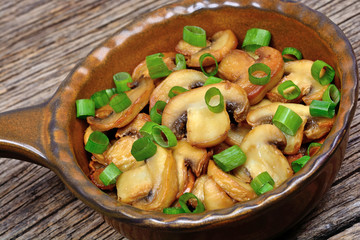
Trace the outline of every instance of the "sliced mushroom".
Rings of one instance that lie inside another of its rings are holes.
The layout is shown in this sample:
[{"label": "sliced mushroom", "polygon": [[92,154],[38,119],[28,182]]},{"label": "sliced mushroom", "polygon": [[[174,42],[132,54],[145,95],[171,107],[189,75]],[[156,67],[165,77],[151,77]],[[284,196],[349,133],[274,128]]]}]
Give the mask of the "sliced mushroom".
[{"label": "sliced mushroom", "polygon": [[148,78],[143,78],[139,80],[137,87],[133,89],[126,92],[132,103],[128,108],[121,112],[117,113],[113,111],[109,116],[103,119],[94,117],[88,117],[87,120],[93,130],[105,131],[109,130],[113,128],[120,128],[125,126],[133,120],[137,115],[147,104],[149,100],[151,92],[155,88],[152,79]]},{"label": "sliced mushroom", "polygon": [[178,183],[177,176],[176,163],[172,155],[172,152],[157,145],[157,151],[155,155],[148,159],[147,158],[146,165],[150,173],[151,179],[152,179],[153,187],[149,193],[145,198],[133,202],[132,206],[145,210],[161,210],[166,207],[169,207],[174,201],[178,192]]},{"label": "sliced mushroom", "polygon": [[[202,54],[208,53],[212,54],[216,59],[219,63],[224,57],[227,54],[233,49],[237,48],[238,41],[234,33],[230,30],[223,30],[225,31],[220,31],[216,33],[211,37],[210,41],[211,43],[204,48],[198,49],[195,48],[189,44],[184,43],[184,40],[180,40],[180,41],[175,48],[176,51],[183,54],[188,58],[187,65],[191,67],[200,67],[199,59]],[[205,58],[203,62],[202,66],[209,66],[215,64],[213,58]],[[194,51],[199,50],[196,52]],[[188,54],[191,53],[191,55]]]},{"label": "sliced mushroom", "polygon": [[[104,153],[105,155],[106,151],[102,154],[97,154],[93,153],[91,158],[92,160],[101,164],[105,166],[112,162],[105,158]],[[91,127],[90,125],[85,131],[84,136],[84,144],[85,146],[88,140],[88,139],[92,132],[94,132]],[[108,148],[109,150],[109,147]]]},{"label": "sliced mushroom", "polygon": [[[309,106],[312,100],[321,100],[322,96],[328,85],[323,86],[316,80],[312,77],[311,72],[311,68],[314,61],[308,60],[298,60],[296,61],[290,61],[285,63],[285,75],[282,79],[272,90],[267,93],[267,97],[274,102],[300,102],[302,98],[302,100]],[[293,100],[289,100],[285,99],[282,95],[280,95],[277,89],[279,85],[288,80],[294,81],[294,84],[298,86],[301,92],[298,98]]]},{"label": "sliced mushroom", "polygon": [[319,139],[325,136],[331,129],[332,128],[336,118],[336,116],[334,116],[334,117],[330,119],[328,118],[324,118],[316,117],[309,119],[306,125],[305,126],[304,134],[306,139],[304,139],[304,142],[308,142],[310,141]]},{"label": "sliced mushroom", "polygon": [[196,179],[194,186],[191,192],[192,193],[202,202],[204,201],[204,184],[209,177],[207,176],[209,175],[202,175]]},{"label": "sliced mushroom", "polygon": [[247,124],[240,123],[238,124],[232,124],[227,136],[227,137],[224,142],[230,145],[236,145],[240,146],[241,143],[246,134],[251,130],[251,126],[250,126]]},{"label": "sliced mushroom", "polygon": [[307,118],[305,117],[301,117],[303,121],[302,122],[302,123],[294,136],[289,135],[285,133],[283,133],[286,139],[287,144],[283,151],[284,154],[293,155],[291,154],[296,154],[299,150],[301,146],[303,140],[304,132],[304,128],[307,121]]},{"label": "sliced mushroom", "polygon": [[[226,119],[226,115],[219,113],[213,113],[208,110],[204,98],[206,92],[209,88],[214,87],[218,88],[224,97],[224,100],[226,104],[226,110],[231,113],[231,117],[240,122],[246,117],[246,114],[249,106],[245,91],[237,85],[229,82],[225,82],[223,83],[213,84],[190,90],[172,98],[167,104],[163,112],[162,119],[162,124],[170,128],[180,140],[187,135],[188,142],[198,147],[208,147],[213,146],[223,141],[226,137],[227,132],[230,127],[230,123],[229,119]],[[212,131],[206,131],[207,127]],[[207,135],[211,134],[211,138]]]},{"label": "sliced mushroom", "polygon": [[115,135],[116,138],[119,138],[125,136],[133,136],[138,135],[140,130],[146,122],[151,121],[150,117],[148,114],[144,113],[139,113],[133,121],[124,127],[118,129]]},{"label": "sliced mushroom", "polygon": [[234,200],[226,194],[226,192],[210,177],[205,181],[204,186],[204,198],[203,202],[205,206],[206,210],[212,210],[226,208],[231,206],[234,204]]},{"label": "sliced mushroom", "polygon": [[275,182],[275,187],[277,187],[292,175],[292,170],[287,160],[282,153],[276,146],[283,148],[286,146],[286,139],[282,132],[278,128],[273,125],[265,124],[253,128],[245,137],[240,147],[243,150],[247,157],[246,162],[241,166],[247,169],[253,179],[254,178],[261,173],[267,171],[274,180]]},{"label": "sliced mushroom", "polygon": [[151,175],[146,164],[141,166],[122,173],[118,178],[116,184],[118,200],[125,203],[130,204],[137,200],[141,199],[149,195],[150,192],[153,187],[153,183],[152,180]]},{"label": "sliced mushroom", "polygon": [[229,196],[238,201],[243,202],[241,201],[246,201],[256,197],[256,195],[254,191],[248,183],[244,182],[240,179],[230,174],[224,172],[219,168],[216,165],[211,159],[209,162],[208,169],[208,173],[207,171],[208,176],[212,178]]},{"label": "sliced mushroom", "polygon": [[182,69],[184,70],[179,70],[172,73],[157,86],[152,93],[150,98],[149,109],[151,109],[157,101],[161,100],[167,102],[170,98],[168,95],[171,88],[175,86],[179,86],[188,89],[192,89],[197,87],[204,86],[203,85],[207,78],[202,72],[190,69]]}]

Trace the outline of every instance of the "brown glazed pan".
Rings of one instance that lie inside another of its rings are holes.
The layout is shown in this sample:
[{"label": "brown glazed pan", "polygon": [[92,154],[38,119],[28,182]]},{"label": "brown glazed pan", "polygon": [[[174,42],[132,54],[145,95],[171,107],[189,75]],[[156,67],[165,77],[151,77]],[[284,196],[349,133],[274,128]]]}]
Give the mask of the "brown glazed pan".
[{"label": "brown glazed pan", "polygon": [[[130,239],[225,239],[229,238],[260,239],[273,237],[290,228],[313,209],[331,185],[343,159],[348,139],[348,132],[355,110],[358,91],[357,68],[353,51],[346,37],[338,27],[323,15],[293,1],[256,1],[252,0],[234,1],[224,1],[220,0],[200,1],[187,0],[180,3],[167,6],[140,18],[124,28],[97,48],[71,72],[55,94],[48,102],[32,107],[0,114],[0,157],[8,157],[21,159],[45,166],[55,172],[72,192],[86,204],[103,215],[106,221],[123,235]],[[172,51],[177,42],[182,36],[182,28],[186,25],[196,25],[205,29],[209,35],[224,29],[233,29],[241,43],[247,29],[254,27],[268,29],[272,34],[271,46],[281,50],[289,45],[300,50],[306,59],[315,60],[320,59],[333,66],[336,72],[335,84],[340,87],[342,96],[335,124],[319,153],[300,171],[278,188],[255,199],[229,208],[190,215],[168,215],[158,212],[143,211],[120,203],[99,190],[88,178],[88,156],[83,147],[83,134],[86,127],[85,121],[76,119],[75,99],[88,98],[96,91],[112,87],[112,77],[116,72],[123,71],[131,72],[133,68],[149,54],[165,51]]]}]

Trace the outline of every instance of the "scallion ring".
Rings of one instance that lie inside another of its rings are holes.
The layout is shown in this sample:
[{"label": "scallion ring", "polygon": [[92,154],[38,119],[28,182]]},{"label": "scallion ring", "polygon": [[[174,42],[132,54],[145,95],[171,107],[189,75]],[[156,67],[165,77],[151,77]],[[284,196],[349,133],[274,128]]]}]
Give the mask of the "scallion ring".
[{"label": "scallion ring", "polygon": [[137,161],[142,161],[151,157],[156,154],[157,148],[157,147],[155,143],[148,137],[144,137],[137,139],[133,144],[131,149],[131,153],[132,155],[136,160]]},{"label": "scallion ring", "polygon": [[103,133],[99,131],[95,131],[91,133],[85,146],[85,150],[91,153],[97,154],[101,154],[107,149],[109,142],[109,140],[107,136]]},{"label": "scallion ring", "polygon": [[287,57],[287,55],[291,55],[295,57],[298,60],[302,59],[302,54],[298,49],[291,47],[285,47],[282,52],[282,54],[284,62],[293,61],[293,59]]},{"label": "scallion ring", "polygon": [[257,195],[260,195],[268,191],[272,190],[275,183],[273,179],[267,171],[265,171],[256,176],[251,182],[250,185]]},{"label": "scallion ring", "polygon": [[181,93],[188,91],[188,89],[186,89],[180,86],[175,86],[171,88],[168,94],[169,97],[172,98],[176,96]]},{"label": "scallion ring", "polygon": [[[160,146],[166,148],[173,147],[177,145],[177,139],[174,133],[167,127],[163,125],[154,125],[152,128],[152,135],[155,142]],[[164,137],[168,140],[165,141],[163,136],[166,136]]]},{"label": "scallion ring", "polygon": [[183,29],[183,40],[191,45],[199,47],[206,47],[206,31],[200,27],[196,26],[185,26]]},{"label": "scallion ring", "polygon": [[[199,61],[200,66],[202,71],[205,75],[209,77],[209,76],[213,76],[217,74],[218,70],[218,63],[216,59],[212,54],[208,53],[204,53],[204,54],[200,56]],[[203,62],[207,57],[211,57],[214,60],[215,64],[215,69],[209,73],[204,70],[203,66]]]},{"label": "scallion ring", "polygon": [[207,86],[206,85],[219,83],[223,81],[223,79],[217,77],[211,76],[207,78],[203,86]]},{"label": "scallion ring", "polygon": [[101,108],[103,106],[108,104],[110,100],[106,91],[107,90],[100,90],[102,91],[95,92],[91,97],[95,104],[95,108]]},{"label": "scallion ring", "polygon": [[186,69],[186,61],[184,55],[180,54],[176,54],[175,56],[175,60],[176,66],[173,70],[177,70]]},{"label": "scallion ring", "polygon": [[[213,88],[209,88],[205,94],[205,102],[208,108],[211,112],[218,113],[223,111],[225,107],[224,102],[224,98],[219,89],[215,87],[211,87]],[[218,103],[217,105],[213,105],[211,100],[217,96],[219,96]]]},{"label": "scallion ring", "polygon": [[286,99],[289,100],[293,100],[299,97],[301,93],[301,91],[299,87],[290,80],[287,80],[280,84],[277,89],[280,95]]},{"label": "scallion ring", "polygon": [[[335,72],[333,68],[328,64],[323,61],[319,60],[316,60],[312,65],[311,69],[311,73],[312,77],[316,80],[322,85],[326,85],[332,82],[334,78],[335,74]],[[323,76],[321,78],[320,75],[321,71],[324,67],[325,68],[325,72]]]},{"label": "scallion ring", "polygon": [[166,105],[166,102],[160,100],[155,103],[155,105],[151,108],[150,113],[150,117],[152,121],[158,124],[161,124],[162,120],[162,115],[160,114],[164,109]]},{"label": "scallion ring", "polygon": [[314,147],[320,147],[323,145],[321,143],[313,142],[311,143],[310,143],[307,149],[307,155],[310,156],[310,149]]},{"label": "scallion ring", "polygon": [[158,125],[157,123],[150,121],[149,121],[145,123],[139,131],[140,134],[145,137],[149,137],[152,141],[153,139],[152,134],[152,130],[153,126]]},{"label": "scallion ring", "polygon": [[303,121],[302,119],[297,113],[290,109],[282,105],[279,105],[275,114],[272,120],[273,124],[280,129],[280,130],[289,135],[294,136],[299,128]]},{"label": "scallion ring", "polygon": [[116,165],[112,162],[100,173],[99,178],[103,183],[106,186],[113,184],[115,184],[118,176],[120,176],[122,172],[120,171]]},{"label": "scallion ring", "polygon": [[234,145],[217,154],[213,155],[213,158],[215,162],[224,172],[228,172],[245,163],[246,159],[246,157],[245,153],[241,150],[239,146],[235,145]]},{"label": "scallion ring", "polygon": [[[200,213],[205,211],[205,208],[202,202],[192,193],[185,193],[179,197],[179,202],[182,208],[185,212],[186,213]],[[187,203],[190,199],[194,199],[197,201],[197,205],[195,209],[192,211],[188,208]]]},{"label": "scallion ring", "polygon": [[263,46],[268,46],[270,42],[271,38],[271,33],[267,30],[257,28],[253,28],[248,30],[247,31],[242,46],[242,48],[246,50],[246,51],[253,52],[257,49]]},{"label": "scallion ring", "polygon": [[341,96],[340,92],[334,84],[330,84],[327,88],[323,94],[322,99],[324,101],[330,102],[336,107],[340,101]]},{"label": "scallion ring", "polygon": [[164,57],[164,54],[160,53],[157,53],[152,55],[146,56],[146,59],[145,59],[149,74],[152,79],[160,78],[161,77],[165,77],[169,75],[172,71],[168,69],[167,65],[165,63],[162,58]]},{"label": "scallion ring", "polygon": [[[260,63],[256,63],[254,64],[248,68],[249,80],[252,84],[259,85],[264,85],[268,83],[270,81],[271,77],[271,69],[266,64]],[[263,77],[257,77],[252,74],[259,71],[263,72],[267,75]]]},{"label": "scallion ring", "polygon": [[309,160],[310,158],[311,157],[306,155],[292,162],[291,165],[292,168],[295,173],[298,172]]},{"label": "scallion ring", "polygon": [[132,103],[128,96],[123,92],[121,92],[115,96],[110,100],[109,104],[116,113],[122,112],[123,111],[129,107]]},{"label": "scallion ring", "polygon": [[109,88],[111,89],[106,89],[105,91],[109,98],[110,99],[113,95],[117,93],[117,92],[116,88]]},{"label": "scallion ring", "polygon": [[91,99],[80,99],[76,100],[76,110],[77,118],[85,118],[89,116],[95,116],[95,104],[93,100]]},{"label": "scallion ring", "polygon": [[178,214],[185,213],[185,210],[183,208],[179,207],[167,207],[169,208],[164,208],[163,211],[163,213],[168,214]]},{"label": "scallion ring", "polygon": [[129,83],[133,82],[132,78],[130,74],[126,72],[120,72],[113,75],[113,80],[115,84],[116,88],[116,89],[118,93],[128,91],[132,89],[128,86],[128,82]]},{"label": "scallion ring", "polygon": [[318,117],[333,118],[335,114],[335,106],[330,102],[325,101],[313,100],[310,105],[309,108],[310,111],[310,115],[314,117]]}]

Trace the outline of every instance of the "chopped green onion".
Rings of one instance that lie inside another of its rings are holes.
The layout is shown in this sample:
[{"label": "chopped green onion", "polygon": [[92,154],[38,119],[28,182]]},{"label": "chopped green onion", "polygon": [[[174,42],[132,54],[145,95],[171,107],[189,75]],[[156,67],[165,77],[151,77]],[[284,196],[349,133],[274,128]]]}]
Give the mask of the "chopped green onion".
[{"label": "chopped green onion", "polygon": [[111,89],[106,89],[105,91],[109,98],[110,99],[113,95],[117,93],[117,92],[116,88],[109,88]]},{"label": "chopped green onion", "polygon": [[217,77],[211,76],[207,78],[203,86],[207,86],[206,85],[219,83],[223,81],[223,79]]},{"label": "chopped green onion", "polygon": [[150,77],[153,79],[164,77],[168,76],[172,71],[168,69],[167,65],[165,63],[162,58],[163,56],[164,58],[164,54],[160,53],[157,53],[152,55],[146,56],[146,63],[149,73]]},{"label": "chopped green onion", "polygon": [[263,46],[268,46],[270,42],[271,38],[271,34],[269,31],[262,29],[257,28],[253,28],[248,30],[245,36],[242,46],[246,51],[253,52],[257,49]]},{"label": "chopped green onion", "polygon": [[270,175],[267,171],[265,171],[256,176],[251,182],[250,185],[258,196],[268,191],[272,190],[275,183],[271,176]]},{"label": "chopped green onion", "polygon": [[122,172],[121,172],[113,162],[111,162],[101,173],[99,176],[99,178],[103,183],[106,187],[107,186],[111,184],[115,184],[118,176],[120,176]]},{"label": "chopped green onion", "polygon": [[291,81],[292,80],[287,80],[279,85],[277,89],[280,95],[282,95],[285,99],[290,100],[291,100],[295,99],[299,97],[301,93],[301,91],[298,86]]},{"label": "chopped green onion", "polygon": [[186,89],[180,86],[175,86],[171,88],[168,94],[169,97],[172,98],[176,96],[181,93],[188,91],[188,89]]},{"label": "chopped green onion", "polygon": [[146,122],[139,131],[140,134],[145,137],[149,137],[152,141],[153,139],[152,134],[152,130],[153,126],[158,125],[157,123],[153,122]]},{"label": "chopped green onion", "polygon": [[272,120],[273,124],[280,129],[280,130],[289,135],[294,136],[299,128],[303,121],[302,119],[297,113],[290,109],[282,105],[279,105],[275,114]]},{"label": "chopped green onion", "polygon": [[95,104],[95,108],[101,108],[103,106],[108,104],[110,100],[107,93],[106,94],[106,90],[102,90],[95,93],[91,96],[91,98],[94,102]]},{"label": "chopped green onion", "polygon": [[120,92],[119,94],[115,96],[111,99],[109,104],[113,109],[116,113],[118,113],[128,108],[132,103],[128,96],[124,92]]},{"label": "chopped green onion", "polygon": [[[152,128],[152,135],[155,142],[162,147],[166,148],[173,147],[177,145],[177,139],[173,132],[167,127],[163,125],[154,125]],[[164,140],[163,135],[166,137],[167,141]]]},{"label": "chopped green onion", "polygon": [[88,116],[95,116],[95,104],[93,100],[89,99],[79,99],[77,100],[76,100],[77,118],[85,118]]},{"label": "chopped green onion", "polygon": [[295,173],[298,172],[309,160],[310,158],[311,157],[306,155],[296,160],[291,163],[292,168]]},{"label": "chopped green onion", "polygon": [[[260,63],[256,63],[254,64],[248,68],[249,80],[252,84],[259,85],[263,85],[267,84],[270,80],[271,76],[271,69],[266,64]],[[261,71],[265,73],[267,75],[263,77],[259,77],[259,78],[254,76],[253,73],[258,71]]]},{"label": "chopped green onion", "polygon": [[185,213],[185,210],[180,207],[167,207],[169,208],[164,208],[163,211],[163,213],[168,214],[178,214]]},{"label": "chopped green onion", "polygon": [[[204,74],[209,77],[209,76],[213,76],[217,74],[218,70],[218,63],[216,59],[212,54],[208,53],[204,53],[204,54],[200,56],[199,61],[201,69]],[[208,73],[205,71],[202,65],[203,65],[203,61],[208,57],[214,58],[213,59],[215,63],[215,68],[212,72]]]},{"label": "chopped green onion", "polygon": [[310,149],[314,147],[320,147],[323,145],[320,143],[312,142],[314,143],[310,143],[307,150],[307,155],[310,156]]},{"label": "chopped green onion", "polygon": [[[208,108],[211,112],[218,113],[223,111],[225,107],[224,102],[224,98],[219,89],[215,87],[211,87],[213,88],[209,88],[205,94],[205,102]],[[218,105],[211,105],[210,102],[213,97],[217,96],[218,95],[219,97],[219,101]]]},{"label": "chopped green onion", "polygon": [[197,26],[185,26],[183,29],[183,40],[188,43],[194,46],[201,47],[205,47],[206,45],[206,31],[203,29]]},{"label": "chopped green onion", "polygon": [[150,117],[152,121],[158,124],[161,124],[162,120],[162,116],[159,112],[163,113],[162,112],[164,109],[166,105],[166,102],[160,100],[158,101],[157,101],[150,111]]},{"label": "chopped green onion", "polygon": [[235,145],[234,145],[215,155],[213,155],[213,158],[215,162],[224,172],[228,172],[245,163],[246,159],[246,157],[245,153],[241,150],[239,146]]},{"label": "chopped green onion", "polygon": [[[200,213],[205,211],[205,208],[202,202],[192,193],[185,193],[179,197],[179,202],[182,208],[185,212],[186,213]],[[196,208],[192,211],[188,208],[187,203],[190,199],[196,199],[197,203],[197,204]]]},{"label": "chopped green onion", "polygon": [[177,70],[186,69],[186,61],[184,55],[180,54],[176,54],[175,56],[175,60],[176,66],[173,70]]},{"label": "chopped green onion", "polygon": [[323,94],[322,99],[324,101],[331,102],[335,108],[340,101],[341,96],[340,92],[334,84],[330,84],[327,88]]},{"label": "chopped green onion", "polygon": [[107,136],[103,133],[98,131],[95,131],[91,133],[85,146],[85,150],[91,153],[97,154],[101,154],[107,149],[109,142],[109,140]]},{"label": "chopped green onion", "polygon": [[285,56],[287,55],[292,55],[298,60],[302,59],[302,54],[298,49],[291,47],[285,47],[282,52],[284,62],[292,61],[294,60]]},{"label": "chopped green onion", "polygon": [[132,89],[128,86],[128,82],[129,83],[133,82],[132,78],[130,74],[126,72],[120,72],[113,75],[113,80],[115,84],[116,88],[116,89],[118,93],[128,91]]},{"label": "chopped green onion", "polygon": [[[322,85],[326,85],[332,82],[334,78],[335,75],[335,71],[334,70],[331,66],[324,62],[320,60],[316,60],[312,65],[311,69],[311,73],[312,77],[316,80]],[[325,73],[320,79],[320,74],[321,70],[325,67]]]},{"label": "chopped green onion", "polygon": [[334,105],[330,102],[324,101],[313,100],[310,105],[309,107],[310,113],[310,115],[314,117],[318,117],[333,118],[335,114],[335,109]]},{"label": "chopped green onion", "polygon": [[135,161],[142,161],[151,157],[156,154],[157,148],[157,147],[155,143],[148,137],[143,137],[138,139],[133,143],[131,151],[132,156],[137,160]]}]

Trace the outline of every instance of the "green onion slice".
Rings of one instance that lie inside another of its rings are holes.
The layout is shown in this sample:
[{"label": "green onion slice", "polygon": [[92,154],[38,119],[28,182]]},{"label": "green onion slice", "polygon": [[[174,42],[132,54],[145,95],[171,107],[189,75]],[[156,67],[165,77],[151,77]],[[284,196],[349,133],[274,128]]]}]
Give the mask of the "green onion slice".
[{"label": "green onion slice", "polygon": [[[205,102],[208,108],[211,112],[218,113],[223,111],[225,107],[224,102],[224,98],[219,89],[215,87],[211,87],[213,88],[209,88],[205,94]],[[211,99],[215,97],[215,96],[219,96],[219,101],[218,105],[213,105],[210,103]]]},{"label": "green onion slice", "polygon": [[279,85],[277,89],[280,95],[286,99],[288,100],[292,100],[297,98],[300,96],[301,92],[300,88],[290,80],[287,80]]},{"label": "green onion slice", "polygon": [[129,107],[132,103],[128,96],[124,92],[120,92],[119,94],[115,96],[111,99],[109,104],[113,109],[116,113],[117,113],[121,112]]},{"label": "green onion slice", "polygon": [[314,117],[318,117],[333,118],[335,114],[335,106],[330,102],[325,101],[313,100],[310,105],[309,108],[310,111],[310,115]]},{"label": "green onion slice", "polygon": [[133,82],[132,78],[130,74],[126,72],[120,72],[113,75],[113,80],[115,84],[116,88],[116,89],[118,93],[127,91],[132,89],[128,86],[128,82],[129,83]]},{"label": "green onion slice", "polygon": [[223,81],[223,79],[217,77],[211,76],[207,78],[203,86],[207,86],[206,85],[219,83]]},{"label": "green onion slice", "polygon": [[184,55],[180,54],[176,54],[175,56],[175,60],[176,66],[173,70],[177,70],[186,69],[186,61]]},{"label": "green onion slice", "polygon": [[169,208],[164,208],[163,211],[163,213],[168,214],[178,214],[185,213],[185,210],[180,207],[167,207]]},{"label": "green onion slice", "polygon": [[107,136],[103,133],[98,131],[95,131],[91,133],[85,146],[85,150],[91,153],[97,154],[101,154],[107,149],[109,142],[109,140]]},{"label": "green onion slice", "polygon": [[159,100],[159,102],[158,100],[150,111],[150,117],[152,121],[158,124],[161,124],[162,120],[162,115],[159,113],[163,111],[166,105],[166,102]]},{"label": "green onion slice", "polygon": [[245,163],[246,159],[246,157],[245,153],[241,150],[239,146],[235,145],[234,145],[215,155],[213,155],[213,158],[215,162],[224,172],[228,172]]},{"label": "green onion slice", "polygon": [[113,95],[117,93],[117,92],[116,88],[109,88],[111,89],[106,89],[105,91],[109,98],[110,99]]},{"label": "green onion slice", "polygon": [[310,158],[311,157],[306,155],[296,160],[291,163],[292,168],[295,173],[298,172],[309,160]]},{"label": "green onion slice", "polygon": [[103,183],[106,187],[107,186],[111,184],[115,184],[118,176],[122,173],[112,161],[101,173],[99,176],[99,178]]},{"label": "green onion slice", "polygon": [[203,29],[197,26],[185,26],[183,29],[183,40],[188,43],[194,46],[201,47],[206,47],[206,31]]},{"label": "green onion slice", "polygon": [[[177,139],[174,133],[167,127],[163,125],[154,125],[152,128],[152,135],[155,142],[162,147],[166,148],[173,147],[177,145]],[[163,135],[164,135],[167,140],[168,141],[165,141]]]},{"label": "green onion slice", "polygon": [[279,105],[275,114],[272,120],[273,124],[286,134],[293,136],[295,135],[298,129],[302,123],[302,119],[297,113],[290,109],[282,105]]},{"label": "green onion slice", "polygon": [[157,147],[155,143],[148,137],[143,137],[138,139],[133,143],[131,151],[132,156],[137,160],[135,161],[142,161],[151,157],[156,154],[157,148]]},{"label": "green onion slice", "polygon": [[270,175],[267,171],[265,171],[256,176],[251,182],[250,185],[258,196],[268,191],[272,190],[275,183],[271,176]]},{"label": "green onion slice", "polygon": [[269,31],[262,29],[257,28],[253,28],[248,30],[245,36],[242,46],[246,51],[253,52],[257,49],[263,46],[268,46],[270,42],[271,38],[271,34]]},{"label": "green onion slice", "polygon": [[184,88],[184,87],[179,86],[175,86],[171,88],[168,94],[169,97],[172,98],[176,96],[181,93],[188,91],[189,90]]},{"label": "green onion slice", "polygon": [[292,61],[294,60],[285,56],[287,55],[291,55],[293,56],[298,60],[302,59],[302,54],[298,49],[291,47],[285,47],[282,52],[284,62]]},{"label": "green onion slice", "polygon": [[158,125],[157,123],[153,122],[146,122],[139,131],[140,134],[145,137],[149,137],[152,141],[153,139],[152,134],[152,130],[153,126]]},{"label": "green onion slice", "polygon": [[[199,61],[201,69],[204,74],[209,77],[212,76],[216,75],[218,71],[218,63],[216,59],[212,54],[208,53],[204,53],[204,54],[200,56]],[[203,61],[208,57],[214,58],[213,59],[215,63],[215,68],[212,72],[208,73],[205,71],[202,65],[203,65]]]},{"label": "green onion slice", "polygon": [[314,142],[310,143],[307,149],[307,155],[310,156],[310,149],[314,147],[320,147],[323,145],[320,143],[319,143]]},{"label": "green onion slice", "polygon": [[[186,213],[200,213],[205,211],[205,208],[202,202],[192,193],[185,193],[179,198],[179,202],[182,208],[185,212]],[[192,211],[188,208],[187,203],[190,199],[196,199],[197,203],[197,204],[196,208]]]},{"label": "green onion slice", "polygon": [[95,104],[93,100],[91,99],[77,99],[76,102],[77,118],[85,118],[88,116],[95,116]]},{"label": "green onion slice", "polygon": [[95,93],[91,96],[91,98],[94,102],[95,104],[95,108],[101,108],[103,106],[108,104],[110,100],[106,91],[107,90],[102,90]]},{"label": "green onion slice", "polygon": [[[311,69],[311,73],[312,77],[316,80],[322,85],[326,85],[332,82],[334,78],[335,74],[335,72],[333,68],[328,64],[320,60],[316,60],[312,65]],[[320,73],[323,68],[325,68],[325,73],[320,79]]]},{"label": "green onion slice", "polygon": [[160,53],[157,53],[152,55],[146,56],[146,63],[149,73],[150,77],[153,79],[164,77],[168,76],[172,71],[168,69],[167,65],[165,63],[162,58],[163,56],[164,58],[164,54]]},{"label": "green onion slice", "polygon": [[330,84],[327,88],[323,94],[322,99],[324,101],[331,102],[335,108],[337,105],[340,101],[341,96],[340,92],[334,84]]},{"label": "green onion slice", "polygon": [[[260,63],[256,63],[254,64],[248,68],[249,79],[252,84],[259,85],[263,85],[267,84],[270,80],[271,76],[271,69],[266,64]],[[265,72],[266,76],[262,77],[257,77],[252,74],[258,71]]]}]

